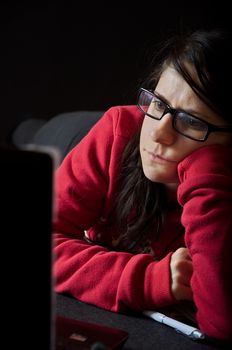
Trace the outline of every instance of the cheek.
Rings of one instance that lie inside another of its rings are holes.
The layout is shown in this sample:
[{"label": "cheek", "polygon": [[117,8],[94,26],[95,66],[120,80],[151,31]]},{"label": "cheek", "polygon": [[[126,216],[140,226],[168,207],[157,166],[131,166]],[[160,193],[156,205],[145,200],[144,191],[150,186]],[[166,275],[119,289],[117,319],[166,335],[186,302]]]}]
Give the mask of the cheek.
[{"label": "cheek", "polygon": [[178,151],[179,157],[179,162],[180,162],[185,158],[198,149],[204,146],[204,143],[200,143],[196,141],[188,140],[186,141],[188,142],[183,142],[179,143],[179,148],[178,146],[179,153]]},{"label": "cheek", "polygon": [[153,120],[150,118],[145,116],[142,126],[140,136],[140,141],[146,143],[146,142],[151,135],[152,129],[153,131],[154,125]]},{"label": "cheek", "polygon": [[169,147],[169,150],[168,150],[175,160],[179,162],[178,163],[185,159],[185,158],[198,149],[206,145],[204,144],[206,143],[196,141],[186,138],[186,137],[179,134],[174,144]]},{"label": "cheek", "polygon": [[147,135],[148,131],[145,125],[143,124],[145,123],[143,123],[140,134],[140,148],[142,148],[146,139],[147,139]]},{"label": "cheek", "polygon": [[217,132],[219,133],[211,133],[208,138],[206,142],[207,145],[214,144],[221,144],[230,147],[232,147],[232,132],[231,134],[227,133],[223,133]]},{"label": "cheek", "polygon": [[228,137],[229,136],[221,133],[219,136],[219,132],[216,136],[216,133],[212,133],[205,142],[200,142],[189,140],[184,140],[184,143],[179,144],[179,149],[181,153],[181,157],[180,161],[192,153],[196,150],[203,147],[215,144],[221,144],[228,147],[232,148],[232,138]]}]

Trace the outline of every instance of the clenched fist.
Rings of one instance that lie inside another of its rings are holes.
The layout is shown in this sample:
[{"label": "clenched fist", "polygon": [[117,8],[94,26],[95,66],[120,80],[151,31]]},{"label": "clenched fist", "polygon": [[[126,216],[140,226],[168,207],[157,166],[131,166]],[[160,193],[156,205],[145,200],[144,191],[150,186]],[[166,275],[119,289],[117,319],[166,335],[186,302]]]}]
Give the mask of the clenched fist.
[{"label": "clenched fist", "polygon": [[172,282],[171,283],[171,288],[174,298],[179,301],[184,300],[193,300],[193,296],[192,291],[190,285],[190,281],[193,271],[192,261],[187,248],[178,248],[172,255],[170,265]]}]

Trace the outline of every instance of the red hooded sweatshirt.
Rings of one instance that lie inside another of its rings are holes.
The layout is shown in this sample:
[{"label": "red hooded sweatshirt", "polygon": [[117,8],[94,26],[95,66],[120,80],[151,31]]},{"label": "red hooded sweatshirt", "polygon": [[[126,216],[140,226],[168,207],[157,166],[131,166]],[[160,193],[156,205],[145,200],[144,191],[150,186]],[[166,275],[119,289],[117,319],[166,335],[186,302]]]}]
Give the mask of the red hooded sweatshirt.
[{"label": "red hooded sweatshirt", "polygon": [[[59,293],[67,293],[80,300],[114,312],[126,312],[130,309],[140,311],[160,308],[176,303],[171,291],[170,259],[173,252],[180,247],[188,247],[191,256],[194,270],[191,283],[194,299],[197,309],[197,321],[201,330],[210,336],[222,339],[232,339],[232,301],[231,294],[232,276],[229,257],[231,253],[232,241],[232,170],[231,153],[228,148],[220,145],[204,146],[185,158],[178,166],[178,171],[180,183],[177,197],[179,206],[169,211],[166,222],[159,240],[152,245],[150,253],[134,254],[114,251],[114,246],[118,236],[117,227],[108,224],[109,214],[115,204],[116,182],[123,150],[132,136],[142,126],[143,116],[136,106],[111,107],[81,141],[65,158],[56,173],[56,197],[57,213],[54,224],[54,244],[55,258],[54,264],[55,290]],[[85,238],[92,240],[94,244],[88,243]]]}]

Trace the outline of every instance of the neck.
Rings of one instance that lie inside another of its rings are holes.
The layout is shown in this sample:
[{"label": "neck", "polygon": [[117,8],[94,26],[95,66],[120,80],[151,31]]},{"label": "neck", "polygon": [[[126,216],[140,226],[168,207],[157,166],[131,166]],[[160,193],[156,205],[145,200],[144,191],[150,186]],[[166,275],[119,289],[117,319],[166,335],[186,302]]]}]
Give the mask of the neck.
[{"label": "neck", "polygon": [[177,191],[178,183],[167,183],[169,184],[165,184],[166,191],[167,195],[168,203],[177,203]]}]

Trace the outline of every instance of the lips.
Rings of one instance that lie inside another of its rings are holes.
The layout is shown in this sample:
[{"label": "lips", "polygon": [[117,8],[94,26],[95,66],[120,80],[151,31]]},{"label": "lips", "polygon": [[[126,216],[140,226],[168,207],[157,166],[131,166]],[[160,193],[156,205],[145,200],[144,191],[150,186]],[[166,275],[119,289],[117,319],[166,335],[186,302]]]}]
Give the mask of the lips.
[{"label": "lips", "polygon": [[151,152],[148,151],[149,156],[155,161],[161,162],[164,163],[177,163],[177,162],[171,159],[167,158],[164,156],[162,156],[158,154]]}]

